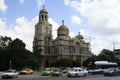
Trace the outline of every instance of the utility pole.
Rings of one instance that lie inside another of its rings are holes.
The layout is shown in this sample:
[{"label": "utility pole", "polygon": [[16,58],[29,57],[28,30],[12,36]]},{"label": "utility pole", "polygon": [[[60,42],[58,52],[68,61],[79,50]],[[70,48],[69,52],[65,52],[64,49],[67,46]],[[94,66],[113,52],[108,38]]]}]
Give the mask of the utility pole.
[{"label": "utility pole", "polygon": [[9,62],[9,67],[11,70],[11,59]]},{"label": "utility pole", "polygon": [[117,44],[119,43],[114,41],[112,43],[113,47],[113,51],[114,51],[116,47],[116,43]]},{"label": "utility pole", "polygon": [[92,38],[90,35],[89,37],[89,44],[90,42],[89,47],[89,49],[92,53],[91,41],[96,38]]}]

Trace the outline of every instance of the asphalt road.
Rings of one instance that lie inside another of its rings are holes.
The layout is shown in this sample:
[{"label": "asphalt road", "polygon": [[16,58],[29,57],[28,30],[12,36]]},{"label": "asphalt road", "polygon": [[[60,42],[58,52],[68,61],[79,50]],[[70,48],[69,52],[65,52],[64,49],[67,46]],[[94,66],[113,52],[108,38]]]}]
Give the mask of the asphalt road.
[{"label": "asphalt road", "polygon": [[[31,75],[18,75],[18,78],[10,79],[4,79],[0,78],[0,80],[120,80],[120,76],[109,76],[105,77],[102,75],[89,75],[86,77],[82,77],[68,78],[65,73],[63,76],[59,77],[43,76],[41,76],[40,72],[35,72]],[[1,77],[1,73],[0,75]]]}]

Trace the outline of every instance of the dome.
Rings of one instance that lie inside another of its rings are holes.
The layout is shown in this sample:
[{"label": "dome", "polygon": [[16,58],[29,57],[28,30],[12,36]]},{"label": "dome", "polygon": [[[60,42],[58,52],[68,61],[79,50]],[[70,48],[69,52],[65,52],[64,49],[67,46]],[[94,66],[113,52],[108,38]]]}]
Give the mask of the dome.
[{"label": "dome", "polygon": [[80,39],[84,39],[84,38],[80,33],[79,31],[79,35],[76,36]]},{"label": "dome", "polygon": [[67,26],[63,25],[62,25],[57,29],[60,30],[68,30]]},{"label": "dome", "polygon": [[69,28],[68,30],[67,26],[64,25],[64,21],[62,21],[62,25],[58,28],[58,36],[68,36],[69,34]]},{"label": "dome", "polygon": [[48,15],[47,9],[46,11],[45,7],[44,5],[42,10],[40,10],[40,13],[47,13]]}]

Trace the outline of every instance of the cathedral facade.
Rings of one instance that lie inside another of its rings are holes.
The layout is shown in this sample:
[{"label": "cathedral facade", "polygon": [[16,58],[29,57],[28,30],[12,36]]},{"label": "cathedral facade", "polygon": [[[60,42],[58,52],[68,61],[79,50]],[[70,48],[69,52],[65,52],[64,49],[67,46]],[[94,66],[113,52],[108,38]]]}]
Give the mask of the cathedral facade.
[{"label": "cathedral facade", "polygon": [[63,24],[65,23],[64,22],[63,20],[61,25],[57,30],[57,35],[56,39],[53,39],[52,32],[52,23],[51,25],[48,21],[48,11],[43,7],[44,8],[40,10],[39,15],[39,20],[38,22],[35,26],[35,34],[33,44],[33,51],[38,51],[38,53],[40,53],[43,58],[42,66],[45,67],[51,66],[51,62],[52,63],[57,60],[61,58],[67,58],[78,61],[82,64],[79,64],[82,66],[83,61],[89,57],[90,55],[91,57],[91,52],[89,48],[90,44],[85,42],[84,39],[84,38],[80,33],[74,37],[72,39],[69,35],[69,30],[67,26]]}]

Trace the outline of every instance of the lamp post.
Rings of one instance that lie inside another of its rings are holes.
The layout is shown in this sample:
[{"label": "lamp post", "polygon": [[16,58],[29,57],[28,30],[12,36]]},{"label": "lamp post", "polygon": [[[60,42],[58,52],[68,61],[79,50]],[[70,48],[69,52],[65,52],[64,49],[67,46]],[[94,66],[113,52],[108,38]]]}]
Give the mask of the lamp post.
[{"label": "lamp post", "polygon": [[11,59],[9,62],[9,67],[11,70]]},{"label": "lamp post", "polygon": [[119,43],[114,41],[112,42],[113,48],[113,52],[115,50],[116,44],[117,44]]},{"label": "lamp post", "polygon": [[92,38],[90,35],[89,37],[89,41],[90,45],[89,46],[89,50],[92,51],[91,43],[91,39],[92,40],[96,38]]},{"label": "lamp post", "polygon": [[92,65],[92,64],[91,60],[88,65],[89,69],[91,69]]}]

